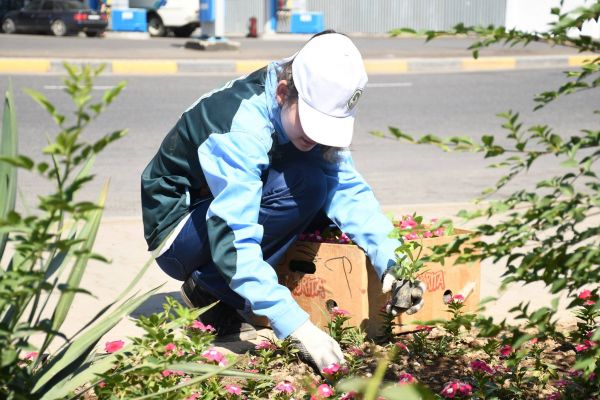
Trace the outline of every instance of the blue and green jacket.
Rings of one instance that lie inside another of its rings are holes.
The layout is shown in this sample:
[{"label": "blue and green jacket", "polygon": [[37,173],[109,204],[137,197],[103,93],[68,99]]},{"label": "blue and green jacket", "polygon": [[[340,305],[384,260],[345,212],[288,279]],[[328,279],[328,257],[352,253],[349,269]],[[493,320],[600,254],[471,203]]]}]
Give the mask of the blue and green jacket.
[{"label": "blue and green jacket", "polygon": [[[263,229],[258,222],[262,191],[262,175],[271,165],[270,153],[275,145],[290,142],[281,126],[280,109],[275,99],[277,62],[271,64],[247,76],[229,82],[223,87],[203,95],[186,111],[165,138],[157,153],[142,174],[142,205],[145,237],[150,250],[156,249],[174,228],[200,201],[213,197],[206,216],[210,248],[214,262],[232,289],[247,301],[256,315],[267,316],[278,338],[285,338],[309,318],[293,299],[289,290],[280,284],[273,268],[262,259],[261,244]],[[356,170],[349,151],[344,151],[336,162],[328,162],[320,156],[321,150],[316,145],[314,162],[320,163],[327,178],[327,195],[324,210],[332,221],[366,252],[380,278],[395,261],[395,251],[398,241],[388,237],[393,227],[387,217],[383,215],[371,189]]]}]

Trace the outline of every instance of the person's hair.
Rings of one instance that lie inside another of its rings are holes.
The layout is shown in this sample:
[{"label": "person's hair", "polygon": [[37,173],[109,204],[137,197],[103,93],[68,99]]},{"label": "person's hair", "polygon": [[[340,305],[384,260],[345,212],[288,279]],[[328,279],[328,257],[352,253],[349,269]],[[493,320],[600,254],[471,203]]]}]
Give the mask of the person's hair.
[{"label": "person's hair", "polygon": [[[298,92],[294,83],[292,69],[293,59],[292,59],[280,65],[277,75],[277,81],[285,80],[287,82],[288,92],[285,101],[285,103],[298,100]],[[340,157],[340,152],[344,150],[343,148],[321,145],[322,149],[322,155],[325,160],[332,163],[339,161]],[[338,33],[335,30],[329,29],[318,33],[312,36],[309,41],[317,37],[325,34]]]}]

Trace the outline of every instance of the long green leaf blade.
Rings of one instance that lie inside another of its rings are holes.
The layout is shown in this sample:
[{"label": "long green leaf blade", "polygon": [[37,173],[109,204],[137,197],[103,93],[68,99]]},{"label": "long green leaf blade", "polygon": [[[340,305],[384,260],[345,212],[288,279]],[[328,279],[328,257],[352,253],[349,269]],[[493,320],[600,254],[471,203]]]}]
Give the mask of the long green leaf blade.
[{"label": "long green leaf blade", "polygon": [[[9,81],[9,87],[5,94],[1,131],[0,132],[0,156],[5,157],[16,157],[17,153],[18,143],[16,119],[16,114],[13,96],[12,86]],[[17,191],[17,167],[4,162],[0,162],[0,219],[5,219],[9,212],[14,211]],[[0,261],[2,258],[8,237],[8,233],[0,233]]]},{"label": "long green leaf blade", "polygon": [[[71,365],[76,361],[110,330],[124,317],[136,309],[160,289],[161,285],[151,290],[140,296],[128,300],[108,316],[90,328],[56,356],[33,377],[35,384],[31,393],[37,393],[56,375],[60,372],[71,370],[72,373],[77,369],[78,365]],[[53,386],[42,392],[48,398],[55,398],[52,394]],[[54,387],[60,387],[71,378],[67,377],[61,381],[56,383]]]}]

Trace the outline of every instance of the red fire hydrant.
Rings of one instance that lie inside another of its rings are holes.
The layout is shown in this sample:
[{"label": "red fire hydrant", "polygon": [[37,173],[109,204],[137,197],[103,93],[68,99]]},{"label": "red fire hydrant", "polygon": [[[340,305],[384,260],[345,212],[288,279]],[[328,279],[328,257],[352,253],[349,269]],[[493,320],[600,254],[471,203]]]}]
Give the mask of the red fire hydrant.
[{"label": "red fire hydrant", "polygon": [[257,38],[258,37],[257,30],[257,18],[255,17],[251,17],[249,20],[249,31],[247,35],[247,37],[253,38]]}]

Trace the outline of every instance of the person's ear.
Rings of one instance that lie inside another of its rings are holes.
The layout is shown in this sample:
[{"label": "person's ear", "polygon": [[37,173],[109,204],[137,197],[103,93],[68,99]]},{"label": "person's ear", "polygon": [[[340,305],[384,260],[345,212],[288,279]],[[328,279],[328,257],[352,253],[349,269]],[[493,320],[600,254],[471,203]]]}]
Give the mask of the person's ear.
[{"label": "person's ear", "polygon": [[286,80],[280,80],[278,83],[276,90],[276,100],[279,106],[283,106],[287,98],[289,91],[288,85]]}]

